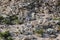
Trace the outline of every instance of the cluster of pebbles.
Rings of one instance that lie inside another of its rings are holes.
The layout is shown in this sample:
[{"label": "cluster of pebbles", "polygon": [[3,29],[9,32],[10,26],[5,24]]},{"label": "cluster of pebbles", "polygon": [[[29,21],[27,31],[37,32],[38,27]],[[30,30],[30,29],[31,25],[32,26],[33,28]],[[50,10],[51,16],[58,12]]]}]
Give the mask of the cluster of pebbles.
[{"label": "cluster of pebbles", "polygon": [[[6,25],[0,25],[0,32],[3,32],[9,30],[9,31],[11,34],[13,39],[16,40],[43,40],[41,39],[45,40],[44,38],[39,37],[35,35],[34,30],[37,29],[48,27],[48,28],[51,27],[53,28],[51,29],[58,30],[57,27],[60,25],[56,24],[60,21],[58,20],[53,20],[53,18],[60,18],[60,0],[0,0],[0,16],[4,16],[4,17],[8,15],[10,16],[11,15],[18,15],[18,20],[23,21],[24,21],[22,24],[18,25],[19,24],[15,25],[17,24],[13,25],[9,25],[5,24]],[[56,38],[60,39],[59,36],[60,38],[59,34],[60,36],[60,34],[56,33],[58,34],[58,37]],[[48,40],[50,39],[46,38],[46,40]],[[46,31],[46,30],[45,29],[45,31]]]}]

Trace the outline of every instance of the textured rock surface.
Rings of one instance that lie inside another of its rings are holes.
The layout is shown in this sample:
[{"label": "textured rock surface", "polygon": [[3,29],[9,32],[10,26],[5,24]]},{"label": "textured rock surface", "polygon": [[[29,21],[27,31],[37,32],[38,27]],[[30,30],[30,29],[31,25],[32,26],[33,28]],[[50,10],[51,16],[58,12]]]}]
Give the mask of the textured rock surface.
[{"label": "textured rock surface", "polygon": [[[0,0],[0,16],[3,16],[1,17],[0,18],[0,31],[3,32],[8,30],[11,34],[12,38],[15,40],[50,40],[48,39],[52,37],[50,37],[51,35],[48,33],[47,32],[48,30],[47,29],[51,28],[51,31],[53,29],[55,33],[58,29],[60,28],[58,28],[60,25],[60,0]],[[43,32],[44,36],[42,38],[40,35],[40,34],[35,33],[35,30],[40,30],[38,29],[43,29],[44,33]],[[60,34],[58,33],[57,34],[56,32],[53,36],[55,35],[56,36],[55,34],[59,35],[53,40],[59,39],[60,40]],[[10,25],[13,24],[15,25]],[[13,14],[13,18],[12,16]],[[4,25],[1,25],[2,24]]]}]

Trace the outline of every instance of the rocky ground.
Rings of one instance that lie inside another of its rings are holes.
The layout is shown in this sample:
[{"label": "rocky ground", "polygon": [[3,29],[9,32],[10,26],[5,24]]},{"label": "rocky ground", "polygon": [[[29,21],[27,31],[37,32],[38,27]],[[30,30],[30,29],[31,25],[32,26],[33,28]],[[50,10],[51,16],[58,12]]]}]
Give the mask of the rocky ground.
[{"label": "rocky ground", "polygon": [[[0,40],[60,40],[60,0],[0,0],[0,33]],[[5,33],[1,33],[1,32],[5,32],[6,31],[9,31],[10,35],[11,33],[11,38],[8,38],[10,37],[6,35],[7,34],[9,33],[7,32],[6,33],[5,36],[3,36],[4,34]]]}]

